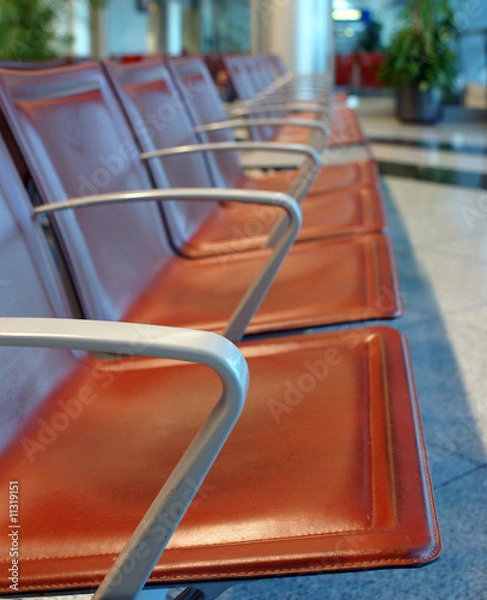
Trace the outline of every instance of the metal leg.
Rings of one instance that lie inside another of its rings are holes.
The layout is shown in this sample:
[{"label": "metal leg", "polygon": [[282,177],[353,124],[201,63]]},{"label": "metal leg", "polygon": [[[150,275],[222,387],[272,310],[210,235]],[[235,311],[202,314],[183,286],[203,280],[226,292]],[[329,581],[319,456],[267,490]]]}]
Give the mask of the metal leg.
[{"label": "metal leg", "polygon": [[167,600],[215,600],[234,584],[231,582],[209,582],[200,584],[196,587],[190,587],[183,590],[168,590]]}]

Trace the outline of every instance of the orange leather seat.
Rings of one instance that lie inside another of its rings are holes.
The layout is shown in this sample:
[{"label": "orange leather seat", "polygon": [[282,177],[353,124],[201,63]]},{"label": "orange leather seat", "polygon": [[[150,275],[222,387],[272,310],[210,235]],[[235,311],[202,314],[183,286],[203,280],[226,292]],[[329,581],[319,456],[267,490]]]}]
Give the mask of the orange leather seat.
[{"label": "orange leather seat", "polygon": [[[352,163],[339,163],[331,166],[332,172],[330,177],[327,172],[328,166],[323,167],[319,172],[310,189],[309,194],[303,206],[303,213],[305,213],[308,201],[319,200],[326,204],[327,195],[331,193],[354,194],[358,196],[361,192],[365,192],[374,197],[374,202],[380,211],[382,206],[382,198],[377,186],[379,179],[378,169],[375,162],[371,160],[363,160]],[[284,172],[276,172],[260,177],[251,177],[244,174],[237,182],[237,187],[242,187],[246,189],[260,189],[281,191],[285,192],[289,190],[291,185],[296,182],[299,175],[299,169],[292,169]]]},{"label": "orange leather seat", "polygon": [[[251,385],[242,416],[150,578],[150,584],[186,584],[204,581],[425,564],[438,556],[440,543],[407,347],[400,333],[386,328],[369,328],[245,343],[240,346],[251,371]],[[163,359],[129,358],[110,360],[59,350],[0,347],[0,362],[4,373],[0,387],[0,496],[8,499],[11,482],[18,482],[21,565],[19,587],[13,591],[8,569],[12,566],[11,539],[7,534],[0,537],[0,594],[79,592],[94,589],[101,581],[221,393],[221,380],[207,367]],[[69,317],[69,309],[41,228],[32,215],[29,202],[2,143],[0,147],[0,245],[2,249],[0,309],[2,316]],[[8,501],[0,506],[0,528],[14,532]]]},{"label": "orange leather seat", "polygon": [[[243,414],[149,580],[166,584],[383,567],[416,566],[433,560],[440,551],[432,498],[421,441],[416,402],[408,378],[409,359],[401,352],[401,334],[374,327],[361,335],[360,330],[277,340],[242,345],[251,373],[251,386]],[[219,396],[219,381],[207,368],[194,366],[160,366],[158,360],[125,360],[120,364],[87,358],[65,383],[53,389],[0,458],[1,493],[6,498],[9,480],[21,482],[22,562],[21,591],[26,592],[91,589],[98,585]],[[91,390],[90,402],[63,432],[59,399],[74,399],[82,388]],[[8,539],[5,535],[0,542],[0,592],[8,592]],[[2,508],[1,524],[6,528],[6,514]]]},{"label": "orange leather seat", "polygon": [[[195,259],[181,258],[171,247],[162,224],[157,203],[147,203],[92,207],[57,213],[53,217],[85,317],[113,320],[126,320],[220,330],[269,256],[271,251],[266,249]],[[89,194],[151,189],[151,184],[115,98],[97,64],[87,64],[36,73],[0,72],[0,95],[3,108],[44,202],[48,203]],[[402,309],[392,249],[387,235],[373,234],[362,237],[321,240],[294,245],[247,331],[257,332],[315,326],[345,321],[398,316]],[[188,240],[218,203],[208,205],[204,213],[199,204],[186,202],[184,208],[167,214],[173,219],[171,228],[183,243]]]}]

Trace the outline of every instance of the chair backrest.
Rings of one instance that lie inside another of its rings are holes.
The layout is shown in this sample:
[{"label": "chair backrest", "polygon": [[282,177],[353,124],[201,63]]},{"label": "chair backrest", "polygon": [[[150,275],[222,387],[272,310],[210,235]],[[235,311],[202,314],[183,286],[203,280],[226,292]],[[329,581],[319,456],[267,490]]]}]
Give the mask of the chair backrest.
[{"label": "chair backrest", "polygon": [[[85,195],[148,189],[152,187],[146,168],[141,161],[129,128],[112,91],[98,64],[89,63],[36,72],[0,70],[0,104],[25,159],[43,202],[48,203]],[[119,320],[173,254],[164,230],[160,212],[156,203],[132,203],[123,205],[85,208],[57,213],[52,218],[66,257],[85,317]]]},{"label": "chair backrest", "polygon": [[[2,139],[0,141],[0,317],[55,317],[66,318],[71,316],[54,263],[42,231],[37,221],[32,215],[32,209],[24,188]],[[0,369],[2,384],[0,391],[0,451],[4,450],[14,438],[42,400],[75,367],[76,359],[70,351],[0,347]]]},{"label": "chair backrest", "polygon": [[[230,56],[223,59],[223,60],[233,86],[235,88],[238,99],[242,101],[254,99],[260,88],[264,87],[260,81],[258,85],[253,80],[254,75],[252,71],[252,80],[249,72],[251,63],[247,57],[243,56]],[[271,140],[275,134],[275,128],[270,126],[249,127],[253,139],[256,141]],[[259,111],[252,115],[255,118],[274,116],[279,116],[274,113],[272,115],[263,111]]]},{"label": "chair backrest", "polygon": [[271,61],[271,65],[278,76],[282,76],[286,75],[287,71],[281,56],[276,54],[273,54],[269,56],[269,60]]},{"label": "chair backrest", "polygon": [[[183,98],[186,107],[194,125],[202,125],[229,119],[219,95],[217,88],[203,60],[198,57],[183,57],[174,59],[168,59],[166,63],[173,78]],[[242,174],[237,152],[215,153],[215,159],[220,174],[214,172],[214,178],[223,177],[226,186],[233,188]],[[210,132],[209,134],[200,136],[202,141],[217,142],[235,141],[232,129]]]},{"label": "chair backrest", "polygon": [[[193,145],[198,143],[194,128],[168,70],[159,57],[155,57],[127,64],[109,62],[105,63],[105,69],[119,99],[141,149],[147,151],[183,145]],[[179,156],[152,159],[147,163],[157,187],[211,187],[213,184],[207,159],[213,160],[213,156],[206,157],[202,154],[191,154]],[[161,206],[166,217],[173,242],[179,248],[199,227],[216,206],[209,203],[187,202],[171,203],[167,202]]]},{"label": "chair backrest", "polygon": [[247,78],[250,85],[250,89],[254,92],[254,96],[266,89],[267,85],[259,64],[258,56],[247,56],[242,59],[242,63],[245,67],[247,74]]},{"label": "chair backrest", "polygon": [[224,56],[223,61],[228,73],[237,94],[237,96],[240,101],[251,100],[255,98],[255,91],[247,75],[243,56],[233,55],[235,56]]},{"label": "chair backrest", "polygon": [[256,56],[256,62],[262,78],[266,86],[266,87],[271,85],[275,83],[276,79],[274,72],[272,70],[268,57],[262,55]]}]

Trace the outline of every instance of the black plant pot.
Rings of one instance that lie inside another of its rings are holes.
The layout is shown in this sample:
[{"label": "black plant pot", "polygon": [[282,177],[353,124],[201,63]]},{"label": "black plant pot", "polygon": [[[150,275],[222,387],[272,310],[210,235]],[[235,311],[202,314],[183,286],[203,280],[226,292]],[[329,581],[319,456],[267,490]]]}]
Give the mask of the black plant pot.
[{"label": "black plant pot", "polygon": [[396,115],[401,121],[417,123],[434,123],[440,119],[442,115],[441,92],[440,88],[431,88],[425,92],[420,91],[417,85],[410,85],[399,88],[397,91]]}]

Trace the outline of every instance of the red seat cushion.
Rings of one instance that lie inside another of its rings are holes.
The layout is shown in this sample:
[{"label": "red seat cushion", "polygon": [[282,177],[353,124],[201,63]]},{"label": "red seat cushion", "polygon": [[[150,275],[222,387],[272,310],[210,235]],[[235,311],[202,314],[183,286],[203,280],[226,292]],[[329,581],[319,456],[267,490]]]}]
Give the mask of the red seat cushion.
[{"label": "red seat cushion", "polygon": [[[314,240],[325,237],[343,236],[344,232],[348,234],[363,234],[384,229],[386,225],[386,218],[379,192],[376,188],[369,187],[350,191],[311,196],[302,204],[303,222],[297,241]],[[247,250],[262,247],[267,241],[271,229],[282,216],[282,211],[271,207],[255,206],[250,210],[229,205],[233,210],[217,210],[182,247],[183,253],[190,256],[197,256]],[[254,188],[259,189],[258,181],[250,180]]]},{"label": "red seat cushion", "polygon": [[[397,277],[389,238],[379,233],[347,239],[316,240],[311,244],[305,243],[295,245],[284,262],[259,309],[247,329],[247,333],[307,327],[322,323],[336,323],[374,318],[399,316],[403,306],[397,292]],[[187,261],[176,257],[163,268],[134,304],[123,316],[123,320],[155,324],[161,324],[222,331],[229,317],[253,279],[264,259],[269,254],[269,250],[257,250],[252,252],[218,256]]]},{"label": "red seat cushion", "polygon": [[[309,195],[332,193],[346,193],[352,190],[375,186],[380,182],[375,161],[356,161],[356,162],[325,165],[319,172],[310,189]],[[289,191],[299,175],[299,170],[292,170],[277,172],[258,177],[243,176],[238,182],[238,187],[246,189],[258,189],[282,191]],[[381,198],[378,193],[377,200],[381,203]]]},{"label": "red seat cushion", "polygon": [[[409,361],[398,331],[371,328],[241,345],[251,372],[251,386],[243,414],[149,581],[162,584],[223,578],[231,579],[376,567],[416,565],[433,560],[440,550],[414,392],[409,376]],[[70,380],[54,389],[17,438],[0,457],[0,496],[8,498],[8,481],[19,481],[22,562],[20,591],[80,590],[97,586],[217,399],[221,389],[217,377],[205,367],[145,359],[109,362],[91,358],[84,361]],[[0,541],[0,591],[8,593],[9,539],[5,534]],[[8,502],[0,507],[0,521],[5,532],[8,525]]]}]

